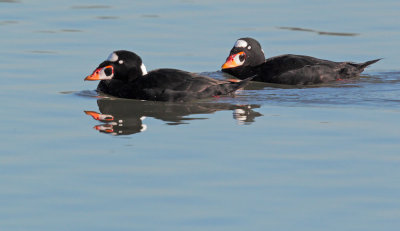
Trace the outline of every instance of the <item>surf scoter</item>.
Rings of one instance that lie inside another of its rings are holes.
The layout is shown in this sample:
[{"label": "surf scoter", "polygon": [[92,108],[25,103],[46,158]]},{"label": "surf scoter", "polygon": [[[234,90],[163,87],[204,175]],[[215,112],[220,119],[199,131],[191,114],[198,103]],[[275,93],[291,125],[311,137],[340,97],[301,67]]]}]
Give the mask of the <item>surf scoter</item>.
[{"label": "surf scoter", "polygon": [[140,57],[136,54],[132,52],[124,50],[119,50],[110,54],[107,60],[101,63],[92,74],[86,77],[85,80],[101,80],[97,88],[98,91],[114,96],[122,98],[161,101],[184,101],[222,95],[226,95],[234,92],[240,88],[244,87],[251,79],[248,79],[238,82],[221,81],[185,71],[174,69],[159,69],[151,71],[147,73],[146,69]]},{"label": "surf scoter", "polygon": [[362,63],[344,62],[337,62],[315,58],[308,56],[288,54],[273,57],[266,59],[263,51],[259,42],[252,38],[239,38],[236,42],[230,52],[229,56],[226,61],[222,66],[222,71],[232,75],[240,79],[244,79],[253,76],[253,80],[257,81],[281,84],[299,85],[316,84],[337,80],[350,78],[358,76],[366,67],[380,60],[380,59],[373,60]]}]

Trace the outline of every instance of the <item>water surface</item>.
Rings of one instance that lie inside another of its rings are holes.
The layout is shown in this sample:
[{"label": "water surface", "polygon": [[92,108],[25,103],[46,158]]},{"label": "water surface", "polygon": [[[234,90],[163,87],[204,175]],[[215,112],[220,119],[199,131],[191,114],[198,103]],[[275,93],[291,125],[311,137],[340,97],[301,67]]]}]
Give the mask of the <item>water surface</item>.
[{"label": "water surface", "polygon": [[[397,230],[400,225],[399,146],[400,134],[400,71],[399,67],[400,39],[399,1],[390,0],[380,1],[337,1],[333,2],[261,1],[126,1],[7,1],[0,1],[0,42],[1,110],[2,132],[0,136],[0,230],[312,230]],[[99,97],[95,91],[96,83],[83,82],[83,78],[88,74],[114,50],[125,49],[138,52],[149,70],[163,67],[178,68],[222,79],[227,78],[219,70],[236,39],[250,35],[259,40],[268,56],[290,53],[310,55],[325,59],[361,62],[377,58],[384,58],[366,70],[361,78],[316,86],[294,87],[254,82],[234,97],[213,98],[185,104],[152,102]]]}]

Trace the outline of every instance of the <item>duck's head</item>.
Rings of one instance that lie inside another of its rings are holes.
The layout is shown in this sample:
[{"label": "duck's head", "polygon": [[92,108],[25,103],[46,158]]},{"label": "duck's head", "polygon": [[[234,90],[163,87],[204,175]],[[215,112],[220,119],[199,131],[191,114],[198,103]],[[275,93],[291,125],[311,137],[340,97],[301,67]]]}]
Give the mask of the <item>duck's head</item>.
[{"label": "duck's head", "polygon": [[231,50],[229,55],[225,63],[221,66],[222,70],[226,70],[234,68],[249,67],[257,66],[265,62],[265,56],[260,44],[258,41],[252,38],[240,38],[235,42],[234,46]]},{"label": "duck's head", "polygon": [[136,54],[132,52],[124,50],[118,50],[120,51],[115,51],[108,56],[107,60],[101,63],[91,75],[87,76],[84,80],[94,81],[95,80],[106,80],[117,79],[125,82],[129,82],[133,81],[139,77],[147,74],[146,68],[142,62],[141,58]]}]

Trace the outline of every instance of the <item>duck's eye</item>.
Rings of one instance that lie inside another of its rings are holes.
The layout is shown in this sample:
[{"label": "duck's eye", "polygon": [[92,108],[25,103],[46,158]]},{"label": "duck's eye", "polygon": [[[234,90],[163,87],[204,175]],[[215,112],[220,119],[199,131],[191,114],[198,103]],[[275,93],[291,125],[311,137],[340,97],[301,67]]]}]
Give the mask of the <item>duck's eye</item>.
[{"label": "duck's eye", "polygon": [[111,67],[106,67],[104,70],[105,75],[107,76],[111,76],[113,73],[113,68]]},{"label": "duck's eye", "polygon": [[243,62],[245,59],[245,54],[243,53],[244,54],[240,54],[239,57],[240,62]]}]

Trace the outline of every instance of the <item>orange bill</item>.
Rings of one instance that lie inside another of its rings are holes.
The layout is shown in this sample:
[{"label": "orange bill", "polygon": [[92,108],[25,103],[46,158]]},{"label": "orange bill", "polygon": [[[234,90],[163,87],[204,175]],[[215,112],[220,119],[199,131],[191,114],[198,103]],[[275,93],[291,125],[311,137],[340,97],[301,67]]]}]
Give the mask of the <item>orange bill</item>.
[{"label": "orange bill", "polygon": [[106,133],[112,133],[114,132],[113,125],[107,124],[101,124],[103,125],[98,125],[94,126],[94,130],[95,129],[98,131]]},{"label": "orange bill", "polygon": [[87,81],[85,80],[91,81],[100,80],[99,74],[102,68],[99,68],[95,70],[91,75],[88,76],[83,80]]},{"label": "orange bill", "polygon": [[[108,68],[112,68],[113,70],[113,68],[110,64],[109,66],[101,67],[102,68],[97,68],[91,75],[87,76],[84,80],[92,81],[105,79],[104,76],[104,71],[102,76],[101,75],[100,73],[104,70]],[[102,77],[103,76],[103,79]]]},{"label": "orange bill", "polygon": [[238,52],[240,53],[234,54],[228,57],[226,61],[222,66],[221,68],[224,69],[233,68],[238,66],[241,64],[239,64],[235,61],[235,57],[239,56],[246,53],[243,52]]}]

